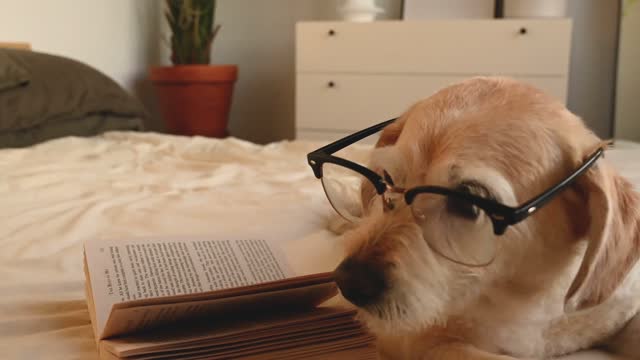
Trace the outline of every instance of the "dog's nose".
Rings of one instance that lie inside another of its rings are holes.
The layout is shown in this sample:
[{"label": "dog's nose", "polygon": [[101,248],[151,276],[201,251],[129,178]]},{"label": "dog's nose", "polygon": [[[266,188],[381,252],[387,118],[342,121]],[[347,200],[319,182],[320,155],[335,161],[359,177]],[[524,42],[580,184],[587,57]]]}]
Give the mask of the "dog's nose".
[{"label": "dog's nose", "polygon": [[344,297],[355,305],[361,307],[374,303],[380,298],[387,286],[383,270],[375,266],[364,261],[359,261],[352,258],[347,258],[339,265],[335,271],[335,278],[338,286]]}]

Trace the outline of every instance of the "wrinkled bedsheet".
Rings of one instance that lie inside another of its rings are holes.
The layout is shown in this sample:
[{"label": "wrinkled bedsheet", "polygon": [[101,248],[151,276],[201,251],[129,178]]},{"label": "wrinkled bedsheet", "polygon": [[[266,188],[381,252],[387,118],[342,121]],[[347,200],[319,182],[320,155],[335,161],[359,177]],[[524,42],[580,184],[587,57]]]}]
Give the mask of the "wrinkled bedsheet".
[{"label": "wrinkled bedsheet", "polygon": [[[339,261],[341,250],[337,237],[327,229],[332,212],[319,183],[306,163],[305,155],[319,144],[293,141],[260,146],[232,138],[222,140],[181,137],[149,133],[112,132],[96,138],[63,138],[29,148],[0,151],[0,359],[97,359],[97,354],[84,297],[84,278],[82,268],[82,242],[87,238],[162,235],[206,235],[223,230],[244,235],[277,234],[293,268],[300,273],[329,270]],[[629,177],[640,183],[640,146],[625,144],[608,154]],[[570,359],[613,359],[597,352],[574,355]],[[354,159],[365,159],[365,149],[356,149],[349,155]]]}]

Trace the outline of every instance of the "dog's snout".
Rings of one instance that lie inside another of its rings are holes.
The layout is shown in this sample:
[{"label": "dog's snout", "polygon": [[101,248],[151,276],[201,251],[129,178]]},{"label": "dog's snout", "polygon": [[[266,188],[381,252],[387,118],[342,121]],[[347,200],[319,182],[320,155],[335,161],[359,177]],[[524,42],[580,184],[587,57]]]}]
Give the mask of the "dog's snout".
[{"label": "dog's snout", "polygon": [[335,271],[336,282],[344,297],[355,305],[361,307],[375,303],[382,295],[387,286],[383,269],[378,268],[372,264],[350,258],[346,258],[338,267]]}]

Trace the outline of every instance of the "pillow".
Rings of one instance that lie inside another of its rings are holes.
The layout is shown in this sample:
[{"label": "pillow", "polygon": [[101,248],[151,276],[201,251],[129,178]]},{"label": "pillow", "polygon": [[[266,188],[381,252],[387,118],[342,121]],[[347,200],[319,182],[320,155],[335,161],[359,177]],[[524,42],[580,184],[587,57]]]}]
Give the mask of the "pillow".
[{"label": "pillow", "polygon": [[45,123],[31,128],[0,132],[0,148],[16,148],[29,146],[49,140],[62,137],[73,136],[88,136],[97,135],[109,131],[137,130],[141,130],[143,119],[132,117],[125,117],[108,114],[93,114],[75,119],[65,119],[51,123]]},{"label": "pillow", "polygon": [[0,90],[0,147],[14,147],[27,146],[46,140],[69,135],[80,136],[94,136],[108,130],[143,130],[143,123],[147,115],[141,104],[107,76],[87,65],[64,57],[30,51],[11,49],[0,49],[0,68],[6,67],[13,76],[6,76],[5,87]]},{"label": "pillow", "polygon": [[5,52],[0,52],[0,92],[4,90],[28,84],[29,80],[28,74],[26,70],[17,63],[10,58]]}]

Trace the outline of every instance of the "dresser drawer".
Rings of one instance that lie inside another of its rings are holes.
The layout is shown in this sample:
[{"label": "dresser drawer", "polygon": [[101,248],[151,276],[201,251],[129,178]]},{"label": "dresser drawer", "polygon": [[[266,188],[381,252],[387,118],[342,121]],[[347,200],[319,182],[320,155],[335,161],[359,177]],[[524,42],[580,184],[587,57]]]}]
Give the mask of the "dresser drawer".
[{"label": "dresser drawer", "polygon": [[[414,103],[453,83],[466,79],[466,76],[404,75],[367,75],[329,74],[298,74],[296,93],[296,125],[298,130],[319,130],[340,133],[359,130],[368,126],[400,115]],[[531,83],[564,102],[566,98],[566,77],[519,77],[519,79]]]},{"label": "dresser drawer", "polygon": [[382,21],[370,23],[330,22],[306,22],[297,24],[296,51],[297,72],[393,73],[408,74],[420,73],[433,74],[458,74],[465,75],[483,73],[489,74],[566,76],[568,72],[571,34],[571,19],[546,19],[542,20],[520,19],[496,20],[466,20],[418,21]]}]

